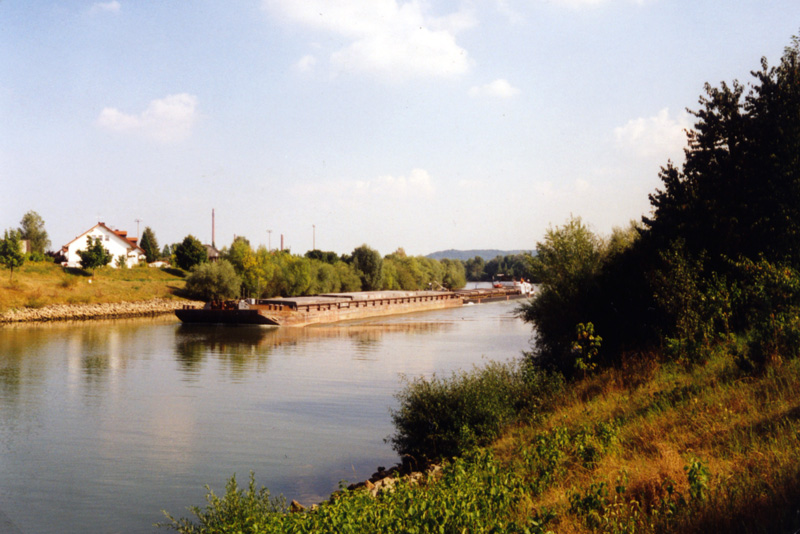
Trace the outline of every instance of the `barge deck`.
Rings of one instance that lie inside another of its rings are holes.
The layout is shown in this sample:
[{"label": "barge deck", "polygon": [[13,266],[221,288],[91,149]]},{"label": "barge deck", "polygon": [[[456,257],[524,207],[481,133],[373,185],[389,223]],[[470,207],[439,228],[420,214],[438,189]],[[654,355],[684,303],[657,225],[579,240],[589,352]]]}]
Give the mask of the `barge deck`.
[{"label": "barge deck", "polygon": [[441,291],[372,291],[368,292],[336,293],[288,298],[256,299],[248,299],[218,303],[209,303],[203,309],[187,308],[174,311],[177,317],[184,323],[247,324],[274,326],[303,326],[320,323],[328,323],[390,315],[463,306],[464,297],[457,292]]}]

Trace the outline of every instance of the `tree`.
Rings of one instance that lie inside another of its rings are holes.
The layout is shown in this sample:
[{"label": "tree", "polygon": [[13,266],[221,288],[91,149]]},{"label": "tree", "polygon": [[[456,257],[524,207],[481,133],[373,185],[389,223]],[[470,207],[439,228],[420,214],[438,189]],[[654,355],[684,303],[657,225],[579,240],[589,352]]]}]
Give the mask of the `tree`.
[{"label": "tree", "polygon": [[29,241],[31,252],[38,253],[43,255],[51,243],[45,228],[44,221],[40,215],[34,211],[30,211],[25,214],[20,222],[20,239]]},{"label": "tree", "polygon": [[443,286],[451,290],[463,288],[466,284],[466,273],[464,263],[459,260],[453,260],[445,258],[441,262],[445,271],[442,283]]},{"label": "tree", "polygon": [[467,260],[465,264],[467,281],[478,281],[483,280],[485,275],[484,271],[486,263],[484,259],[479,256]]},{"label": "tree", "polygon": [[102,243],[102,238],[98,237],[87,236],[87,248],[84,250],[78,250],[77,253],[81,259],[80,262],[83,269],[94,272],[96,268],[104,266],[111,262],[113,258],[109,251],[105,249]]},{"label": "tree", "polygon": [[706,95],[699,99],[701,108],[693,113],[698,120],[689,134],[685,162],[681,170],[670,163],[660,172],[664,188],[650,196],[654,216],[644,219],[648,236],[660,250],[666,250],[676,239],[684,242],[686,253],[695,258],[706,253],[710,270],[730,270],[727,260],[744,256],[755,260],[761,255],[770,262],[788,262],[794,266],[800,266],[800,60],[800,41],[795,37],[777,67],[768,67],[766,59],[762,59],[761,70],[752,73],[755,79],[749,90],[737,82],[717,88],[705,84]]},{"label": "tree", "polygon": [[356,270],[361,280],[361,289],[365,291],[381,290],[383,282],[383,275],[382,266],[383,260],[378,251],[376,251],[365,244],[353,250],[352,259],[352,263]]},{"label": "tree", "polygon": [[599,275],[604,257],[602,253],[604,243],[579,218],[571,217],[564,226],[548,229],[542,242],[537,243],[537,254],[532,260],[535,278],[541,283],[535,299],[522,305],[521,312],[523,319],[534,324],[536,328],[536,344],[538,361],[545,366],[555,368],[567,374],[574,372],[574,355],[572,350],[576,326],[581,323],[588,323],[592,317],[587,318],[587,302]]},{"label": "tree", "polygon": [[236,273],[231,263],[223,259],[212,263],[208,262],[197,264],[187,278],[185,289],[190,295],[203,300],[224,300],[238,296],[241,285],[241,279]]},{"label": "tree", "polygon": [[178,267],[186,271],[191,270],[194,266],[208,261],[207,251],[200,241],[192,235],[187,235],[182,242],[176,245],[173,249]]},{"label": "tree", "polygon": [[323,251],[316,249],[315,250],[307,251],[305,255],[306,258],[314,260],[318,260],[332,265],[341,260],[335,252],[329,251]]},{"label": "tree", "polygon": [[4,231],[4,238],[0,242],[0,263],[10,269],[10,280],[13,280],[13,273],[14,269],[23,265],[25,257],[21,249],[21,239],[18,231],[12,229]]},{"label": "tree", "polygon": [[160,254],[158,242],[153,231],[150,227],[146,227],[143,232],[140,241],[140,247],[144,250],[147,262],[151,263],[157,260]]}]

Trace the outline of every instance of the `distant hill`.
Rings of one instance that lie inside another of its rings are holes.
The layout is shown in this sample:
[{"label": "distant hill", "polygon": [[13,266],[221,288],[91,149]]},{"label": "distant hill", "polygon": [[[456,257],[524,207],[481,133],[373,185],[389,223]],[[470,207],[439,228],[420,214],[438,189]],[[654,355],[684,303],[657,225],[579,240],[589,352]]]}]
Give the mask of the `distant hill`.
[{"label": "distant hill", "polygon": [[451,250],[440,251],[429,254],[425,257],[438,260],[447,259],[455,259],[465,261],[478,256],[482,258],[487,262],[499,256],[503,256],[520,254],[526,252],[531,252],[531,250],[502,250],[488,249],[466,250],[459,250],[449,249]]}]

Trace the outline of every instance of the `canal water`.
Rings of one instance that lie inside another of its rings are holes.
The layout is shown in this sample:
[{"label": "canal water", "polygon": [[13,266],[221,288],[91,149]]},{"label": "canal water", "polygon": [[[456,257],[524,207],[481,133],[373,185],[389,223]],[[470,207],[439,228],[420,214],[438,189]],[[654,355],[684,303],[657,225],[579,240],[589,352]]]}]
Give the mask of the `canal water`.
[{"label": "canal water", "polygon": [[518,303],[511,301],[299,329],[250,327],[186,327],[172,318],[0,327],[0,533],[160,533],[152,524],[164,520],[163,509],[177,516],[189,516],[188,505],[204,505],[206,483],[219,495],[233,473],[245,485],[252,470],[258,485],[306,504],[322,501],[344,481],[366,480],[378,466],[392,466],[399,458],[384,440],[393,433],[389,414],[405,377],[443,375],[491,360],[506,361],[529,349],[531,328],[513,315]]}]

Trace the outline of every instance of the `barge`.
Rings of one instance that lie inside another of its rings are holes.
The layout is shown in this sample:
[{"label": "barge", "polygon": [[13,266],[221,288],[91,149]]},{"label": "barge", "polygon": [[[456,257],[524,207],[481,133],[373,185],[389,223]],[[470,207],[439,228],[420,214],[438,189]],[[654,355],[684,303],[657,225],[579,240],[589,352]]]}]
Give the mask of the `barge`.
[{"label": "barge", "polygon": [[336,293],[286,298],[256,299],[209,303],[203,308],[185,308],[174,311],[176,315],[183,323],[230,324],[278,326],[303,326],[320,323],[326,323],[456,307],[463,305],[465,297],[458,292],[442,291],[371,291],[367,292]]},{"label": "barge", "polygon": [[516,299],[531,298],[534,292],[534,288],[532,284],[523,280],[511,279],[513,280],[497,280],[493,281],[492,286],[486,288],[464,289],[455,292],[462,296],[465,303],[484,303]]}]

